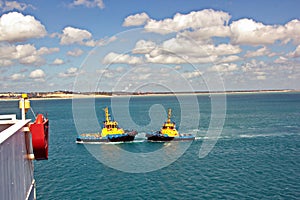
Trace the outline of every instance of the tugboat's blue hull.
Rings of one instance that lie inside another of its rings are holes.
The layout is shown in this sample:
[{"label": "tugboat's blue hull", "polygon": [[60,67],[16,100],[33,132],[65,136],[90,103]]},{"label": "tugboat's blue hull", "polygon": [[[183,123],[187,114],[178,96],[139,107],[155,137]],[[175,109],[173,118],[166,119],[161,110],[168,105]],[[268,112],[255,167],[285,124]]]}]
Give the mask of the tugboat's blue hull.
[{"label": "tugboat's blue hull", "polygon": [[108,136],[109,143],[110,142],[129,142],[134,140],[135,136],[126,135],[124,136],[117,136],[112,135]]},{"label": "tugboat's blue hull", "polygon": [[170,137],[166,135],[161,134],[160,132],[155,132],[157,133],[150,133],[146,134],[147,140],[151,142],[160,142],[177,141],[188,141],[195,140],[195,137],[193,135],[189,134],[183,135],[176,137]]},{"label": "tugboat's blue hull", "polygon": [[104,137],[106,138],[89,137],[80,137],[80,136],[76,138],[76,143],[98,143],[102,142],[104,143],[109,142],[108,138]]},{"label": "tugboat's blue hull", "polygon": [[146,135],[148,141],[152,141],[156,142],[160,141],[165,142],[170,141],[174,139],[174,137],[170,137],[161,135],[162,134],[156,134],[152,135],[148,134],[150,135]]},{"label": "tugboat's blue hull", "polygon": [[105,137],[99,137],[99,134],[88,134],[88,136],[81,135],[76,138],[76,143],[99,143],[104,142],[102,143],[115,142],[128,142],[133,141],[138,132],[134,131],[130,131],[123,134],[121,134],[109,135]]}]

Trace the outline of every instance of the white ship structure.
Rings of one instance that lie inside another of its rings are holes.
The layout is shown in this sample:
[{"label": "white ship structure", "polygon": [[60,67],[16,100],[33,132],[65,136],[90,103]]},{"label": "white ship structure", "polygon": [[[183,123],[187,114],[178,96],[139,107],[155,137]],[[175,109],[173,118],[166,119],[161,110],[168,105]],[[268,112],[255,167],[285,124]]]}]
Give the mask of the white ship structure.
[{"label": "white ship structure", "polygon": [[16,114],[0,115],[0,193],[0,199],[11,200],[17,200],[22,199],[29,200],[36,199],[36,183],[34,177],[34,172],[33,159],[40,160],[48,159],[48,135],[49,121],[40,114],[36,118],[35,122],[31,122],[31,120],[25,118],[26,113],[30,106],[30,102],[28,99],[26,94],[23,94],[19,104],[20,110],[21,108],[22,119],[17,119]]}]

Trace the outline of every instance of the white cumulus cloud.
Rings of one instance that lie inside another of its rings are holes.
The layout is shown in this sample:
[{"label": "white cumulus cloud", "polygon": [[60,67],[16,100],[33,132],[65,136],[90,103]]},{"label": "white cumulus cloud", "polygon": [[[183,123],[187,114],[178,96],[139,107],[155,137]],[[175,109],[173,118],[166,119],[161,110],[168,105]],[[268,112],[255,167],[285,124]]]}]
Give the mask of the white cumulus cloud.
[{"label": "white cumulus cloud", "polygon": [[83,45],[89,40],[92,38],[92,34],[89,31],[76,28],[72,27],[65,27],[62,34],[60,37],[61,37],[60,44],[65,45],[73,44],[75,43]]},{"label": "white cumulus cloud", "polygon": [[190,79],[194,78],[199,77],[202,75],[202,72],[198,71],[194,71],[190,72],[185,72],[182,74],[185,78]]},{"label": "white cumulus cloud", "polygon": [[291,40],[296,44],[300,44],[300,21],[299,19],[295,19],[291,21],[286,24],[285,23],[284,29],[285,27],[285,40],[284,42],[286,43],[290,41]]},{"label": "white cumulus cloud", "polygon": [[136,44],[133,50],[132,49],[132,53],[137,54],[144,54],[149,53],[157,47],[155,46],[157,46],[155,42],[151,41],[139,40]]},{"label": "white cumulus cloud", "polygon": [[288,54],[290,57],[296,58],[300,57],[300,45],[298,45],[294,51]]},{"label": "white cumulus cloud", "polygon": [[185,14],[177,13],[173,18],[169,18],[158,21],[153,19],[148,20],[146,26],[145,24],[145,28],[147,31],[154,32],[164,34],[190,29],[196,29],[215,26],[222,26],[225,24],[227,24],[231,17],[228,13],[221,11],[217,11],[210,9],[204,9],[206,10],[197,11],[193,11],[187,14]]},{"label": "white cumulus cloud", "polygon": [[44,71],[40,69],[39,69],[32,71],[29,76],[30,78],[35,80],[36,81],[43,82],[46,75]]},{"label": "white cumulus cloud", "polygon": [[45,27],[37,20],[32,16],[28,15],[24,16],[23,14],[16,12],[12,12],[5,14],[0,17],[0,42],[3,41],[12,42],[21,42],[31,38],[38,38],[43,37],[47,34]]},{"label": "white cumulus cloud", "polygon": [[41,47],[40,49],[36,49],[34,45],[30,44],[23,44],[25,45],[19,44],[21,45],[4,45],[0,46],[0,66],[7,66],[11,65],[15,62],[26,65],[32,65],[37,66],[41,65],[45,63],[45,59],[41,56],[48,54],[51,54],[59,51],[59,48],[53,48]]},{"label": "white cumulus cloud", "polygon": [[61,49],[54,47],[56,48],[53,48],[41,47],[37,52],[38,55],[42,55],[51,54],[57,52],[61,51],[59,50]]},{"label": "white cumulus cloud", "polygon": [[120,54],[112,52],[110,52],[103,58],[102,63],[105,64],[121,63],[126,64],[140,64],[144,62],[142,57],[133,56],[126,54]]},{"label": "white cumulus cloud", "polygon": [[231,36],[231,32],[229,26],[225,25],[216,25],[218,26],[213,26],[205,27],[191,31],[191,30],[184,31],[182,34],[188,37],[190,37],[194,39],[195,40],[201,41],[202,40],[207,40],[211,38],[212,37],[229,37]]},{"label": "white cumulus cloud", "polygon": [[266,80],[266,76],[264,75],[258,75],[260,76],[256,76],[257,80]]},{"label": "white cumulus cloud", "polygon": [[105,6],[102,0],[75,0],[69,5],[72,6],[84,6],[88,8],[92,8],[97,7],[101,9],[103,9]]},{"label": "white cumulus cloud", "polygon": [[285,63],[288,62],[289,59],[283,56],[279,56],[279,58],[277,58],[274,62],[274,63],[279,64]]},{"label": "white cumulus cloud", "polygon": [[265,25],[259,22],[255,22],[254,20],[250,19],[240,19],[240,20],[232,22],[230,26],[231,31],[232,33],[231,37],[232,43],[237,44],[259,45],[268,44],[272,44],[277,40],[283,39],[285,35],[285,29],[283,26],[269,25]]},{"label": "white cumulus cloud", "polygon": [[14,65],[12,64],[14,63],[10,60],[6,59],[0,59],[0,67],[3,66],[3,67],[8,66]]},{"label": "white cumulus cloud", "polygon": [[212,71],[225,72],[235,71],[239,69],[238,68],[236,64],[230,63],[231,64],[227,63],[223,63],[225,64],[215,65],[208,69],[208,71]]},{"label": "white cumulus cloud", "polygon": [[11,75],[10,79],[11,77],[11,80],[20,80],[25,78],[25,75],[23,74],[18,73]]},{"label": "white cumulus cloud", "polygon": [[24,11],[25,9],[30,8],[35,9],[32,5],[28,4],[15,1],[2,1],[0,0],[0,10],[4,11],[3,12],[15,10]]},{"label": "white cumulus cloud", "polygon": [[147,22],[146,21],[150,19],[148,15],[144,12],[143,13],[139,13],[134,15],[129,15],[131,16],[126,17],[123,23],[123,26],[138,26],[143,25]]},{"label": "white cumulus cloud", "polygon": [[64,61],[62,59],[56,58],[53,62],[52,64],[56,65],[60,65],[64,64]]},{"label": "white cumulus cloud", "polygon": [[220,58],[218,61],[218,63],[228,63],[235,62],[241,60],[241,57],[240,57],[236,55],[228,55],[230,56],[225,56]]},{"label": "white cumulus cloud", "polygon": [[79,73],[79,72],[78,68],[72,67],[66,70],[68,71],[60,73],[59,72],[59,77],[73,77],[78,75]]},{"label": "white cumulus cloud", "polygon": [[78,48],[75,49],[71,51],[69,51],[68,50],[67,55],[76,57],[82,55],[84,53],[83,50],[82,50]]},{"label": "white cumulus cloud", "polygon": [[201,44],[197,42],[186,37],[178,36],[164,41],[160,44],[157,44],[152,41],[148,41],[142,40],[138,41],[132,51],[133,54],[144,54],[147,62],[156,63],[174,64],[189,63],[208,63],[217,61],[218,59],[221,60],[221,56],[228,56],[226,58],[222,58],[224,63],[227,58],[228,61],[235,61],[241,58],[235,55],[243,51],[239,46],[235,45],[227,44],[221,44],[217,45],[206,43],[208,44]]},{"label": "white cumulus cloud", "polygon": [[181,55],[193,56],[198,57],[204,57],[212,55],[227,55],[240,53],[242,50],[239,46],[235,46],[230,44],[220,44],[216,46],[213,44],[197,44],[196,42],[184,37],[177,37],[166,41],[162,43],[162,48],[171,51],[176,54]]},{"label": "white cumulus cloud", "polygon": [[92,34],[88,31],[83,29],[76,28],[68,26],[63,29],[62,34],[56,34],[58,33],[52,34],[52,38],[53,37],[57,36],[60,37],[60,44],[63,45],[67,45],[76,44],[83,45],[91,47],[100,46],[104,46],[116,40],[116,38],[115,36],[111,37],[106,37],[99,40],[95,40],[92,38]]},{"label": "white cumulus cloud", "polygon": [[267,56],[270,55],[270,50],[266,47],[265,46],[261,48],[254,51],[247,51],[245,55],[246,58],[253,57],[263,56]]}]

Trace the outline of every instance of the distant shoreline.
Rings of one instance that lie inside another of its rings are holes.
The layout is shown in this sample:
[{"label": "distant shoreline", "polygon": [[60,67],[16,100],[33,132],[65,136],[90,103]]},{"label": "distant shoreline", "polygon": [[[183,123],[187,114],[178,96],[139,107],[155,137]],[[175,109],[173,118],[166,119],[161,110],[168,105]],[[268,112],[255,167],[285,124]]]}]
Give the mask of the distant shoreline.
[{"label": "distant shoreline", "polygon": [[[81,94],[77,93],[71,93],[57,92],[42,93],[42,95],[36,95],[40,93],[28,93],[29,99],[34,100],[51,100],[64,99],[99,98],[122,97],[134,96],[136,97],[141,96],[139,97],[154,96],[162,96],[185,95],[205,95],[224,94],[228,95],[233,94],[247,94],[270,93],[295,93],[300,92],[300,90],[294,90],[286,89],[284,90],[245,90],[223,91],[213,91],[211,92],[207,91],[185,92],[177,92],[173,93],[169,92],[159,92],[131,93],[119,92],[107,94],[103,94],[85,93]],[[0,93],[0,101],[12,101],[17,100],[21,97],[21,93]]]}]

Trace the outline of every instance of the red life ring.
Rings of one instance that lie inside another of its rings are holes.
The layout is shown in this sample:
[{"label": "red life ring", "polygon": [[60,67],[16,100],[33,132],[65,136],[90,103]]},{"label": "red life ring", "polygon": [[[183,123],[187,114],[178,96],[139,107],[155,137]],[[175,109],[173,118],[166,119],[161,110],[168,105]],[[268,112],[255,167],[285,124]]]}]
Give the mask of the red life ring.
[{"label": "red life ring", "polygon": [[49,124],[49,120],[44,118],[45,117],[41,114],[38,114],[34,123],[30,124],[30,131],[32,135],[32,138],[33,152],[36,160],[43,160],[48,159],[48,138]]}]

